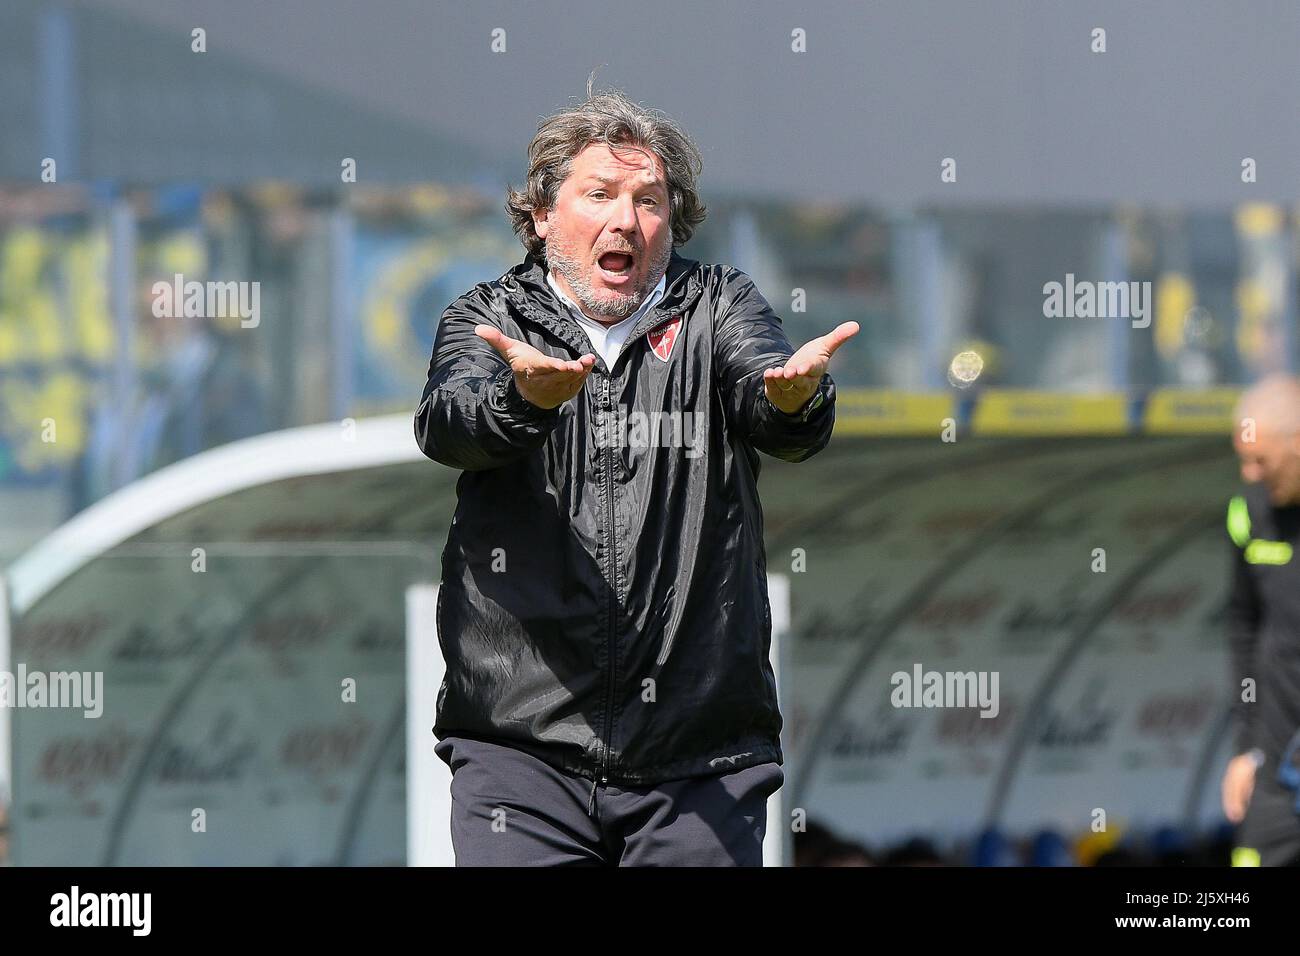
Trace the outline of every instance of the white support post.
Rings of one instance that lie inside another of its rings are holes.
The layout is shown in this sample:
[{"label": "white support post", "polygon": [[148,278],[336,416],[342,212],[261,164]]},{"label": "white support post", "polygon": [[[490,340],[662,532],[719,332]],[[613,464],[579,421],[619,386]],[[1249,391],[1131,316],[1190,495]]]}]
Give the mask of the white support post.
[{"label": "white support post", "polygon": [[429,583],[410,586],[406,592],[406,714],[407,866],[455,866],[450,830],[451,798],[450,794],[451,770],[434,752],[436,740],[432,732],[436,717],[436,699],[446,670],[437,634],[436,615],[438,587]]},{"label": "white support post", "polygon": [[[768,574],[768,587],[772,621],[771,646],[771,660],[776,679],[779,703],[782,714],[788,714],[789,694],[783,678],[787,674],[788,634],[791,623],[790,594],[790,579],[784,574]],[[789,816],[786,809],[786,795],[790,782],[787,778],[786,785],[776,791],[768,800],[767,825],[763,847],[764,866],[786,866],[793,864],[793,847]]]}]

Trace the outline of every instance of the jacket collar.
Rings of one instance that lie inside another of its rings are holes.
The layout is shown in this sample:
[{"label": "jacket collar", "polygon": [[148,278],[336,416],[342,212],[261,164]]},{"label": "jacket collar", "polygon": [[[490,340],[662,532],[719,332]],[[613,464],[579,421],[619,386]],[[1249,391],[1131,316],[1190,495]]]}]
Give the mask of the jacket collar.
[{"label": "jacket collar", "polygon": [[[507,301],[526,317],[554,334],[580,354],[590,350],[590,342],[585,333],[569,313],[567,308],[554,294],[546,280],[547,268],[545,262],[529,253],[523,262],[511,269],[500,278]],[[665,289],[663,298],[634,324],[625,341],[629,345],[638,337],[680,313],[684,319],[702,290],[699,276],[698,261],[680,256],[673,248],[665,274]]]}]

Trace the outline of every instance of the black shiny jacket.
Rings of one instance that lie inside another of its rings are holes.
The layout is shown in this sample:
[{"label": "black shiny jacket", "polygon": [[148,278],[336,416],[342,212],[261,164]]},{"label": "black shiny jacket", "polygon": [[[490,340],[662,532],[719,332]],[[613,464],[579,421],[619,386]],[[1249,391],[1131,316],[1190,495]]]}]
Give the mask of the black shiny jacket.
[{"label": "black shiny jacket", "polygon": [[781,760],[781,717],[769,655],[771,616],[767,592],[763,517],[758,494],[759,451],[796,463],[826,447],[833,428],[835,387],[828,374],[800,414],[781,413],[764,396],[762,372],[794,354],[779,319],[748,276],[733,268],[684,258],[672,251],[664,298],[633,327],[611,370],[599,356],[578,396],[554,409],[542,410],[519,395],[509,366],[473,329],[484,322],[551,355],[572,359],[596,350],[547,285],[544,263],[531,256],[494,281],[479,283],[442,313],[414,429],[419,447],[433,461],[459,469],[458,501],[443,555],[437,629],[448,671],[438,694],[435,736],[461,735],[508,743],[588,779],[643,785]]}]

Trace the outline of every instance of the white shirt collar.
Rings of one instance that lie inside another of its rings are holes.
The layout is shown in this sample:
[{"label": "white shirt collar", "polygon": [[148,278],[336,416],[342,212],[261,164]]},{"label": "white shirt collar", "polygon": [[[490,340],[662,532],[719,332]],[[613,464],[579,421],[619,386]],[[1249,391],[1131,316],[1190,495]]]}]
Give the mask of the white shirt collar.
[{"label": "white shirt collar", "polygon": [[[633,323],[651,309],[663,297],[666,287],[666,273],[660,279],[656,286],[635,313],[616,324]],[[576,318],[588,322],[596,321],[584,313],[563,290],[556,281],[552,271],[548,268],[546,272],[547,282],[560,300],[569,308]]]}]

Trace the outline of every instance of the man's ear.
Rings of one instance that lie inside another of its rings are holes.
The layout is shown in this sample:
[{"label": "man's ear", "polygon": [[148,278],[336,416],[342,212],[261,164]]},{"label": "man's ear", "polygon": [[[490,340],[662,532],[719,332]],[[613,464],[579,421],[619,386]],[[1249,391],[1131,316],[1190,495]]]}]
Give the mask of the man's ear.
[{"label": "man's ear", "polygon": [[549,209],[533,209],[532,214],[534,229],[539,238],[545,239],[549,228]]}]

